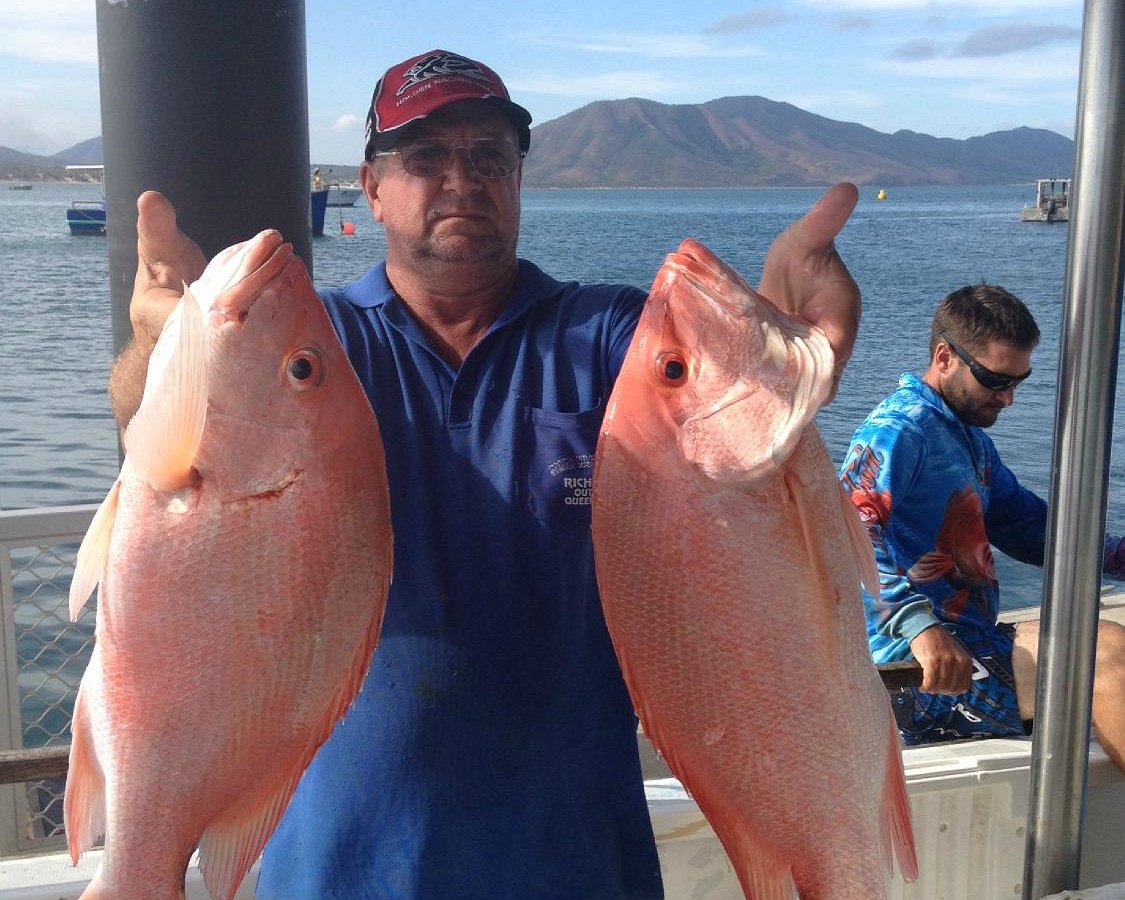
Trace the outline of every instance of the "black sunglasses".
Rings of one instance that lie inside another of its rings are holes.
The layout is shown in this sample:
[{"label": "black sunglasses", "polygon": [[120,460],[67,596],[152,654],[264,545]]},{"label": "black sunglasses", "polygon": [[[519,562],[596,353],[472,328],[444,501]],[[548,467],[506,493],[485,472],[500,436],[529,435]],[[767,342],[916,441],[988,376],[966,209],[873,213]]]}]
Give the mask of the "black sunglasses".
[{"label": "black sunglasses", "polygon": [[994,372],[981,364],[949,338],[948,334],[941,332],[941,338],[969,368],[972,374],[979,384],[986,389],[995,392],[1002,392],[1012,389],[1029,377],[1032,371],[1030,367],[1023,375],[1014,376]]}]

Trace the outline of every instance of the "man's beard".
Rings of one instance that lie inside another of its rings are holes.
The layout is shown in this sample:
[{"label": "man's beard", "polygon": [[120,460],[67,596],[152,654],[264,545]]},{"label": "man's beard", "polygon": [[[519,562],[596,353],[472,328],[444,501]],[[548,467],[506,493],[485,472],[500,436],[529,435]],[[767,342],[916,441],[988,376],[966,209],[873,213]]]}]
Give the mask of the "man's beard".
[{"label": "man's beard", "polygon": [[957,389],[948,392],[945,398],[946,403],[962,422],[968,425],[984,428],[992,426],[996,421],[1003,407],[997,407],[993,405],[983,405],[975,401],[965,392]]},{"label": "man's beard", "polygon": [[449,240],[439,237],[421,242],[416,249],[416,256],[421,261],[455,263],[495,263],[507,261],[510,255],[508,242],[498,235],[487,237],[478,237],[471,240]]}]

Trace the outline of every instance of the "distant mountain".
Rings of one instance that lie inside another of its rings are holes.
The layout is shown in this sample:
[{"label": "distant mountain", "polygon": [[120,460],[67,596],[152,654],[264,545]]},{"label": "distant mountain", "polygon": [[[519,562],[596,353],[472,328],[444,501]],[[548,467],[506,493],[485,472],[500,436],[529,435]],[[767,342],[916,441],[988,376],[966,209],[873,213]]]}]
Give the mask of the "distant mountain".
[{"label": "distant mountain", "polygon": [[66,165],[93,165],[102,164],[102,142],[99,136],[84,141],[56,154],[45,156],[30,154],[0,146],[0,180],[43,181],[69,180],[74,181],[98,181],[97,173],[75,173],[66,171]]},{"label": "distant mountain", "polygon": [[[861,185],[982,184],[1029,182],[1041,177],[1071,175],[1075,142],[1051,131],[1023,127],[962,140],[941,138],[904,130],[888,134],[857,124],[833,120],[761,96],[724,97],[695,105],[670,105],[642,99],[599,101],[533,128],[531,150],[525,163],[523,185],[530,187],[704,187],[828,185],[845,179]],[[0,147],[0,180],[60,179],[74,176],[63,169],[64,165],[102,164],[102,141],[98,136],[46,158]],[[332,178],[350,181],[352,168],[337,166]]]},{"label": "distant mountain", "polygon": [[841,180],[890,186],[908,184],[983,184],[1029,181],[1039,177],[1070,174],[1075,142],[1048,130],[1022,128],[961,140],[931,136],[908,131],[886,134],[858,124],[836,121],[761,97],[729,97],[693,105],[669,105],[641,99],[596,102],[534,128],[523,184],[535,187],[713,187],[827,185]]},{"label": "distant mountain", "polygon": [[99,165],[104,163],[101,136],[84,141],[53,155],[53,159],[64,165]]}]

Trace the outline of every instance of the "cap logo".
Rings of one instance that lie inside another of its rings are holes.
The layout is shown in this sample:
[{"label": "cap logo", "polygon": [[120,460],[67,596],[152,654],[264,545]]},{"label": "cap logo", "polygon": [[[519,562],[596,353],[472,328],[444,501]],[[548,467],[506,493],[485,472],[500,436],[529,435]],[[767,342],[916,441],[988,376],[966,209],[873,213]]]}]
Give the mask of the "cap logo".
[{"label": "cap logo", "polygon": [[425,57],[403,73],[403,82],[396,92],[396,96],[400,97],[411,88],[432,78],[446,76],[459,76],[479,80],[487,85],[492,80],[479,66],[471,61],[461,57],[441,55]]}]

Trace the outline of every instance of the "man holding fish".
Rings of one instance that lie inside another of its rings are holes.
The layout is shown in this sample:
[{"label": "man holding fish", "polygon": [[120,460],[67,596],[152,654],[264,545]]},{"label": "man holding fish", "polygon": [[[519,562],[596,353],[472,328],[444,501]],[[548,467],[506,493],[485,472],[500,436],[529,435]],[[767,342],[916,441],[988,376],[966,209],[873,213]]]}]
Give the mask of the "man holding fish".
[{"label": "man holding fish", "polygon": [[[1013,401],[1017,386],[1031,374],[1031,356],[1040,332],[1028,308],[1000,286],[982,284],[962,287],[943,299],[931,321],[930,364],[923,376],[903,374],[897,391],[877,406],[855,433],[840,478],[868,527],[880,572],[879,596],[865,595],[870,647],[877,664],[915,658],[925,673],[920,689],[904,688],[892,696],[901,734],[908,744],[972,737],[1026,734],[1034,713],[1039,622],[999,623],[999,591],[991,545],[1022,562],[1043,565],[1048,504],[1018,483],[985,431]],[[1125,628],[1105,620],[1099,625],[1092,713],[1094,729],[1108,755],[1125,770]],[[1125,578],[1125,539],[1107,536],[1103,571],[1112,578]]]},{"label": "man holding fish", "polygon": [[[595,584],[588,495],[602,415],[647,295],[636,287],[563,284],[517,256],[520,180],[532,121],[491,68],[437,49],[392,66],[378,82],[369,112],[361,184],[387,240],[386,259],[353,284],[320,294],[376,413],[386,450],[396,559],[381,637],[362,691],[310,765],[263,857],[257,897],[459,900],[511,898],[658,898],[664,895],[638,761],[635,715],[607,632]],[[860,314],[859,292],[832,244],[858,199],[853,185],[839,185],[773,242],[759,290],[777,306],[821,328],[833,347],[837,380],[852,350]],[[109,385],[116,415],[124,427],[137,407],[151,350],[183,287],[202,272],[205,261],[197,246],[179,230],[169,201],[151,191],[138,198],[138,270],[131,310],[135,339],[116,362]]]}]

